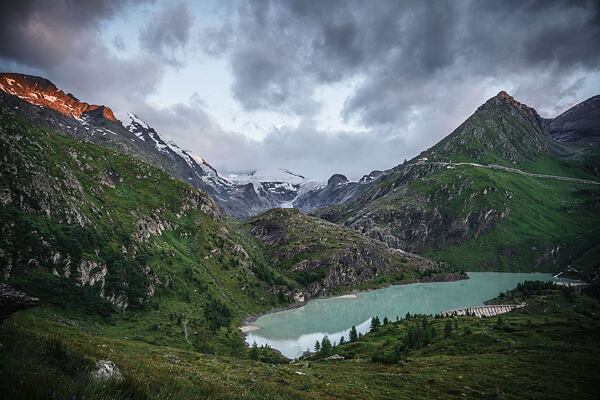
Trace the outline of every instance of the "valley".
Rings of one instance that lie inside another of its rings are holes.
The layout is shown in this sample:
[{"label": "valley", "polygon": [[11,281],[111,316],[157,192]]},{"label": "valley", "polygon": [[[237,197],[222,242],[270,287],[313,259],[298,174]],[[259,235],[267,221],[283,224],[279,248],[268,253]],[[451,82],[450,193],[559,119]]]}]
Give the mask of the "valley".
[{"label": "valley", "polygon": [[[0,327],[2,392],[13,398],[225,398],[424,398],[518,398],[518,390],[535,384],[538,398],[563,397],[565,384],[578,389],[581,398],[593,398],[597,379],[598,265],[600,254],[600,161],[596,141],[588,138],[590,114],[598,111],[594,97],[554,120],[543,120],[536,111],[503,92],[487,101],[449,136],[410,160],[386,170],[370,172],[354,183],[339,173],[319,183],[286,169],[222,175],[204,159],[164,138],[138,116],[130,113],[126,124],[118,120],[109,107],[84,103],[43,78],[18,74],[0,74],[0,228],[0,271],[2,282],[23,293],[1,310],[7,318]],[[442,317],[438,314],[452,308],[476,306],[495,297],[527,304],[498,318]],[[577,290],[526,280],[546,281],[558,273],[590,284]],[[114,363],[120,375],[105,382],[94,379],[100,361]],[[312,345],[328,334],[335,345],[316,352]],[[250,316],[259,316],[252,331],[239,329]],[[353,324],[360,335],[344,345]],[[573,121],[587,108],[581,130]],[[544,387],[537,382],[543,375],[553,380]],[[371,326],[375,315],[386,322]],[[30,305],[17,301],[35,296]]]}]

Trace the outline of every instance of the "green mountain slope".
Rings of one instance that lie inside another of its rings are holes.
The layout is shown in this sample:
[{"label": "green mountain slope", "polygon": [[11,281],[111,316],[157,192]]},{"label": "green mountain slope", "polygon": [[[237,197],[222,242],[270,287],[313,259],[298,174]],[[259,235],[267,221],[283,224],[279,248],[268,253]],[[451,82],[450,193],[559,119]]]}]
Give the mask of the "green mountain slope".
[{"label": "green mountain slope", "polygon": [[[0,242],[0,273],[3,280],[39,298],[44,310],[48,307],[57,309],[58,314],[84,320],[97,320],[97,333],[138,338],[147,342],[227,354],[241,354],[245,352],[237,327],[240,318],[316,296],[430,276],[443,269],[424,258],[394,249],[349,229],[289,210],[275,210],[246,223],[224,219],[219,209],[207,195],[141,161],[94,144],[81,142],[34,125],[7,108],[0,108],[0,144],[5,151],[0,164],[1,185],[0,226],[3,232]],[[264,241],[267,232],[283,235],[275,247]]]},{"label": "green mountain slope", "polygon": [[519,164],[547,153],[550,147],[555,146],[544,130],[543,122],[535,110],[515,100],[505,92],[500,92],[497,96],[493,97],[484,104],[470,117],[453,132],[427,151],[421,154],[431,160],[454,161],[467,161],[485,164],[503,164],[510,165]]},{"label": "green mountain slope", "polygon": [[[255,239],[239,232],[221,217],[219,209],[206,195],[142,162],[96,145],[80,142],[34,126],[6,109],[0,107],[0,145],[2,149],[0,226],[3,232],[0,241],[0,269],[4,280],[40,298],[42,304],[52,304],[73,315],[112,318],[120,323],[102,329],[136,335],[144,340],[212,351],[243,349],[236,327],[236,321],[245,314],[258,312],[288,302],[288,285],[255,250]],[[238,349],[229,344],[227,340],[234,340]]]},{"label": "green mountain slope", "polygon": [[367,237],[353,230],[313,217],[305,215],[294,209],[275,209],[247,221],[251,231],[266,247],[267,256],[281,273],[305,288],[302,294],[307,298],[339,291],[344,288],[364,286],[373,282],[380,284],[420,278],[444,271],[443,267],[417,255],[390,248],[382,242]]},{"label": "green mountain slope", "polygon": [[[594,174],[595,155],[587,153],[578,157],[575,150],[551,140],[535,110],[517,102],[505,93],[501,93],[481,107],[452,134],[413,160],[388,171],[359,196],[343,204],[318,210],[315,214],[328,220],[348,226],[390,245],[446,261],[456,268],[470,270],[556,270],[571,264],[591,270],[599,260],[600,185],[582,181],[566,181],[549,177],[537,177],[524,174],[519,171],[600,181]],[[495,165],[519,170],[498,169]]]}]

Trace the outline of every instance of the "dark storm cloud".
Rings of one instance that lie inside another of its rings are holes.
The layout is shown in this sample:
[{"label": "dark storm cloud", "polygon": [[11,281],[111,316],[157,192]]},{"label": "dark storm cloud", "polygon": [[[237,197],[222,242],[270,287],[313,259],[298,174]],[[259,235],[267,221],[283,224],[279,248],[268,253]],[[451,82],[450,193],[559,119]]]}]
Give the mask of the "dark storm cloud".
[{"label": "dark storm cloud", "polygon": [[[356,117],[369,126],[391,123],[403,123],[421,107],[429,107],[438,96],[434,86],[451,91],[454,85],[462,85],[465,80],[491,79],[512,84],[516,91],[542,76],[546,89],[541,98],[530,99],[541,103],[560,100],[559,94],[564,93],[576,72],[598,71],[600,53],[594,48],[600,41],[600,7],[596,1],[391,1],[374,2],[354,1],[259,1],[242,3],[238,12],[239,24],[223,33],[228,37],[222,40],[230,57],[235,77],[233,93],[247,109],[290,109],[301,113],[303,108],[298,106],[299,100],[309,105],[315,87],[320,84],[336,82],[352,76],[361,78],[361,83],[345,103],[344,116],[348,118]],[[430,93],[423,92],[423,86],[429,86]]]},{"label": "dark storm cloud", "polygon": [[152,16],[140,33],[140,45],[150,53],[160,57],[165,61],[173,65],[181,65],[183,56],[184,57],[191,34],[193,19],[187,6],[187,3],[180,2],[168,4],[159,12]]},{"label": "dark storm cloud", "polygon": [[107,46],[101,33],[101,22],[111,19],[125,8],[140,2],[116,0],[79,1],[57,0],[52,1],[38,0],[25,0],[10,2],[0,2],[0,68],[17,72],[37,73],[52,80],[59,86],[74,92],[79,96],[89,101],[103,103],[118,107],[128,105],[128,100],[145,95],[153,91],[163,74],[163,66],[146,55],[128,59],[117,58]]},{"label": "dark storm cloud", "polygon": [[80,50],[83,44],[78,43],[78,33],[91,30],[97,28],[100,21],[113,15],[126,3],[118,0],[94,1],[76,1],[58,0],[54,1],[36,0],[25,0],[21,1],[6,1],[0,2],[0,56],[28,65],[40,67],[60,63],[74,51]]}]

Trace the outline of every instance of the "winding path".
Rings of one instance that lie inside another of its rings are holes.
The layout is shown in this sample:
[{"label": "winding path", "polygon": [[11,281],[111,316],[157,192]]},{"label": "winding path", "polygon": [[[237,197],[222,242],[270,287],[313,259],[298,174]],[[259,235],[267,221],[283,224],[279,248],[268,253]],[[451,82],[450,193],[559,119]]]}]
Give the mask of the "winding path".
[{"label": "winding path", "polygon": [[600,185],[600,182],[584,179],[560,176],[534,173],[528,172],[515,168],[492,164],[493,165],[485,165],[476,163],[464,162],[460,162],[456,163],[452,162],[430,161],[417,161],[414,165],[432,164],[446,166],[469,166],[490,169],[505,171],[533,177],[553,179],[572,182],[586,184]]}]

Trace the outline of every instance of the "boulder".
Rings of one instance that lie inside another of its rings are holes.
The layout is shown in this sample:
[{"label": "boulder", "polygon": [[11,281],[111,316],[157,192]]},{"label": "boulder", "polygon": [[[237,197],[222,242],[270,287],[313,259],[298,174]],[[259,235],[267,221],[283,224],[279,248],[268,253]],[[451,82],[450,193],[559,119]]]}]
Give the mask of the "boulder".
[{"label": "boulder", "polygon": [[92,379],[99,381],[105,381],[114,379],[118,380],[121,378],[121,374],[118,368],[114,362],[107,360],[99,360],[96,364],[95,370],[92,373]]},{"label": "boulder", "polygon": [[23,292],[16,289],[4,283],[0,283],[0,324],[12,314],[20,310],[37,306],[39,302],[39,299],[34,297],[29,296]]}]

